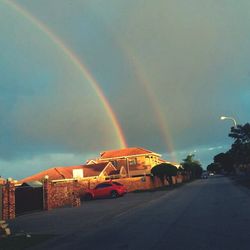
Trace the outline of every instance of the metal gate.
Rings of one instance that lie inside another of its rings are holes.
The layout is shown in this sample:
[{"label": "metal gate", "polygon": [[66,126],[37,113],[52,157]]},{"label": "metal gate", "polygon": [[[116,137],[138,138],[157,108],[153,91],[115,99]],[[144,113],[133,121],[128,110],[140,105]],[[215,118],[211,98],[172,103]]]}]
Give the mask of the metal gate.
[{"label": "metal gate", "polygon": [[41,187],[34,187],[26,186],[22,186],[20,187],[16,187],[15,194],[15,209],[16,215],[19,215],[27,212],[39,210],[43,210],[43,188]]}]

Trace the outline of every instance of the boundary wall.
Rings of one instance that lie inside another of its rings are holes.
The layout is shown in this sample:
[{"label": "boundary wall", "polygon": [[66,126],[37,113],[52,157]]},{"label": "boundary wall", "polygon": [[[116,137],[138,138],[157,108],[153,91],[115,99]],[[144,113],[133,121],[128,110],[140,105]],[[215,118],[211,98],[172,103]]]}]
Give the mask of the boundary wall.
[{"label": "boundary wall", "polygon": [[[45,179],[43,185],[43,210],[49,210],[61,207],[70,206],[79,207],[81,204],[80,198],[84,196],[86,189],[93,188],[100,183],[104,180],[93,179],[83,180],[79,179],[79,180],[74,179],[68,180],[54,180],[52,181]],[[15,185],[13,181],[6,180],[0,184],[0,220],[15,219]],[[112,180],[119,182],[125,186],[129,192],[137,190],[148,190],[169,185],[168,181],[166,179],[163,181],[156,177],[146,176],[139,177],[114,179]],[[190,179],[186,176],[179,175],[172,178],[173,184],[181,183]]]},{"label": "boundary wall", "polygon": [[[89,188],[93,188],[100,183],[104,181],[102,180],[91,179],[87,180],[77,180],[61,180],[55,181],[44,180],[44,209],[48,210],[60,207],[69,206],[80,206],[80,198],[84,196],[85,190]],[[156,177],[146,176],[141,177],[125,178],[117,179],[113,179],[113,181],[116,181],[122,184],[127,188],[128,192],[131,192],[137,190],[147,190],[170,185],[166,179],[163,181]],[[172,178],[173,184],[181,183],[187,180],[184,176],[180,175]]]}]

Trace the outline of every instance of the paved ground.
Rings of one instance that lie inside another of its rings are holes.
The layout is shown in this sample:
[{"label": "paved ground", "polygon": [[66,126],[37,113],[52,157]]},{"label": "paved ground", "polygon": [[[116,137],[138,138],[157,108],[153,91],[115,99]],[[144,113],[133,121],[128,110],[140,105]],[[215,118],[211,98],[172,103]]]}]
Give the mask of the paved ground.
[{"label": "paved ground", "polygon": [[22,225],[24,230],[39,232],[56,232],[62,235],[40,246],[39,249],[138,249],[168,249],[177,250],[181,249],[200,250],[224,250],[250,249],[250,194],[248,190],[236,185],[229,179],[225,177],[213,177],[206,180],[199,180],[169,192],[162,192],[135,194],[130,194],[126,197],[115,200],[100,200],[88,203],[79,208],[54,210],[46,213],[39,213],[18,217],[11,225],[17,229]]},{"label": "paved ground", "polygon": [[96,226],[102,225],[106,222],[110,222],[114,216],[118,216],[138,208],[142,207],[146,204],[154,201],[172,191],[158,191],[156,192],[129,193],[123,197],[115,199],[100,199],[82,203],[81,207],[73,208],[72,207],[55,209],[50,211],[33,212],[25,215],[19,216],[14,220],[9,221],[12,231],[17,232],[23,231],[31,233],[64,235],[67,234],[67,235],[76,233],[80,230],[90,231],[91,228],[96,229]]}]

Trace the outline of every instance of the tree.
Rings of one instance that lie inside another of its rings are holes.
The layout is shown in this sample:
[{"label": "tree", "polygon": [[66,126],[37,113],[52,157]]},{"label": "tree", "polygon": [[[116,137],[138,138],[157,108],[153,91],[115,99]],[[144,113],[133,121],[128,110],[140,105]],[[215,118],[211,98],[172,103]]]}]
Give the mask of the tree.
[{"label": "tree", "polygon": [[233,139],[235,140],[234,144],[243,144],[250,143],[250,124],[248,123],[244,124],[246,125],[237,125],[237,127],[233,127],[231,128],[231,132],[229,133],[229,137],[235,138]]},{"label": "tree", "polygon": [[230,173],[234,171],[233,164],[234,166],[234,160],[231,153],[229,152],[225,152],[227,153],[222,153],[218,154],[215,156],[214,157],[214,163],[215,163],[219,164],[224,171],[228,173]]},{"label": "tree", "polygon": [[207,171],[216,173],[217,174],[221,172],[222,168],[220,164],[218,163],[212,163],[207,166]]},{"label": "tree", "polygon": [[229,133],[229,137],[231,137],[234,139],[234,143],[232,144],[231,148],[228,153],[233,157],[234,163],[239,164],[243,164],[250,163],[250,124],[246,123],[245,125],[237,125],[237,127],[233,127],[231,128],[231,132]]},{"label": "tree", "polygon": [[189,154],[183,161],[181,164],[183,168],[185,171],[190,173],[192,178],[200,178],[201,175],[203,170],[199,161],[195,160],[194,159],[194,154]]},{"label": "tree", "polygon": [[230,134],[229,132],[229,137],[233,138],[234,140],[233,144],[231,145],[231,149],[224,153],[221,153],[215,156],[214,157],[214,163],[216,163],[220,164],[222,169],[226,172],[231,173],[235,172],[234,166],[242,164],[242,165],[250,163],[250,123],[246,123],[245,125],[238,125],[235,127],[231,127]]},{"label": "tree", "polygon": [[156,176],[160,178],[163,183],[164,181],[165,177],[168,181],[171,186],[172,184],[172,176],[176,176],[177,174],[177,167],[171,164],[167,163],[162,163],[155,166],[151,169],[151,174],[152,172],[153,176]]}]

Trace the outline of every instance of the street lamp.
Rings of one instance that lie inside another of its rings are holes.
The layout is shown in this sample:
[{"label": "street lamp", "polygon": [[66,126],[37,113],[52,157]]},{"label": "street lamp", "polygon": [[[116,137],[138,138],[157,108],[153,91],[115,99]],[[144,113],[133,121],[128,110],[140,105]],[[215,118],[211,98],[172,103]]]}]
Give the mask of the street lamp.
[{"label": "street lamp", "polygon": [[233,117],[221,116],[220,119],[223,120],[228,119],[233,121],[234,125],[235,128],[237,125],[236,121]]}]

